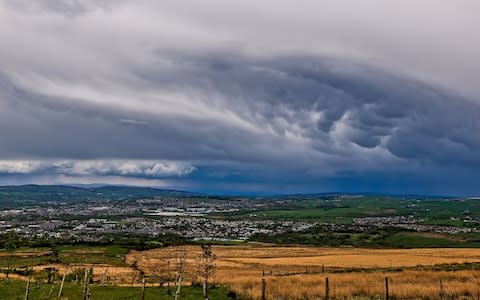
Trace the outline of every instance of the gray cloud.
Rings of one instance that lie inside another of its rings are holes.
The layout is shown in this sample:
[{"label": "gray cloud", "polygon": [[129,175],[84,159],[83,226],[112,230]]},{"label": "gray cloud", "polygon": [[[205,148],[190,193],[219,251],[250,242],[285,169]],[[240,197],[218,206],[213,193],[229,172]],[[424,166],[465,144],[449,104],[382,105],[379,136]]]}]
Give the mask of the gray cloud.
[{"label": "gray cloud", "polygon": [[94,12],[97,10],[104,10],[109,11],[115,2],[119,3],[123,0],[47,0],[30,1],[26,0],[2,0],[8,7],[28,13],[36,14],[37,13],[56,13],[67,16],[76,16]]},{"label": "gray cloud", "polygon": [[[478,163],[477,147],[480,140],[470,134],[479,128],[479,109],[477,105],[441,90],[360,66],[355,69],[351,63],[348,70],[341,69],[335,61],[311,57],[285,57],[273,60],[259,60],[231,54],[222,61],[230,60],[228,69],[215,67],[218,63],[206,57],[169,57],[173,65],[166,74],[161,70],[149,69],[136,73],[141,84],[131,86],[138,91],[138,111],[82,99],[31,93],[10,85],[10,94],[2,96],[5,115],[2,119],[2,136],[11,137],[4,145],[3,155],[46,156],[76,158],[107,157],[140,157],[189,160],[282,161],[307,154],[312,158],[319,158],[323,163],[352,165],[359,158],[383,157],[385,165],[397,163],[399,158],[442,163],[455,153],[462,154],[455,162]],[[8,124],[15,124],[17,131],[11,131]],[[35,147],[30,147],[32,139],[36,139]],[[176,102],[168,97],[181,100]]]},{"label": "gray cloud", "polygon": [[[450,12],[451,4],[437,4],[439,11],[459,21],[455,24],[432,17],[432,23],[412,31],[410,27],[422,19],[423,14],[412,14],[413,22],[399,23],[403,12],[378,28],[371,26],[380,21],[372,9],[391,13],[396,7],[410,8],[410,4],[366,2],[353,17],[345,12],[346,1],[335,4],[305,1],[310,10],[266,2],[253,9],[253,3],[226,5],[210,0],[189,10],[174,1],[44,1],[0,1],[0,18],[17,30],[13,33],[1,29],[0,42],[0,160],[0,173],[87,177],[168,178],[194,185],[207,184],[212,180],[227,185],[256,182],[261,189],[275,182],[303,182],[313,185],[330,178],[368,174],[421,173],[426,177],[435,172],[453,170],[467,177],[480,165],[479,145],[480,111],[475,68],[477,54],[470,50],[480,48],[474,40],[468,49],[459,46],[475,21],[467,5],[478,6],[470,1],[460,1],[457,10]],[[455,49],[456,66],[445,62]],[[444,47],[446,37],[436,36],[441,31],[455,46]],[[424,8],[434,2],[427,1],[417,6]],[[427,52],[442,46],[443,52]],[[413,53],[399,53],[398,47]]]}]

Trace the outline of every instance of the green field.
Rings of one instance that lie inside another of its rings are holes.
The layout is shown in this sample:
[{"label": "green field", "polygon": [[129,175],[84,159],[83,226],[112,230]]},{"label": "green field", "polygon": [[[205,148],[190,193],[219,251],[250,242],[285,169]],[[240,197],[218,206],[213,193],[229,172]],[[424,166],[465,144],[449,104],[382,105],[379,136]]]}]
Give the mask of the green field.
[{"label": "green field", "polygon": [[[124,256],[128,253],[128,249],[116,245],[102,246],[73,245],[57,246],[58,252],[58,256],[59,262],[66,264],[107,264],[115,266],[124,266],[126,265],[123,260]],[[51,263],[52,261],[52,248],[41,247],[43,248],[20,248],[15,250],[16,254],[11,256],[9,254],[6,250],[0,250],[0,268],[6,269],[9,259],[11,268],[22,268]]]},{"label": "green field", "polygon": [[321,208],[286,209],[276,209],[256,211],[247,215],[257,217],[269,219],[275,218],[282,219],[315,219],[337,223],[347,224],[351,223],[351,218],[375,216],[390,216],[394,215],[396,211],[394,209],[374,207],[365,208],[359,207],[342,207],[340,208],[333,208],[329,209]]},{"label": "green field", "polygon": [[346,196],[333,199],[321,198],[303,198],[299,195],[295,201],[288,201],[280,205],[267,205],[267,209],[244,211],[229,215],[226,217],[235,218],[287,219],[326,222],[341,224],[351,224],[352,218],[373,217],[404,216],[412,216],[421,220],[423,224],[457,226],[479,226],[478,222],[468,222],[467,218],[478,218],[480,214],[480,201],[476,199],[422,199],[380,196]]},{"label": "green field", "polygon": [[427,233],[405,232],[400,232],[388,236],[383,239],[383,243],[393,248],[405,248],[407,244],[409,248],[433,248],[442,247],[453,248],[457,247],[470,248],[476,248],[480,247],[480,238],[477,236],[468,237],[468,235],[460,234],[452,236],[445,234],[431,235]]},{"label": "green field", "polygon": [[480,237],[475,234],[436,234],[389,230],[383,230],[364,232],[333,232],[323,231],[321,226],[317,226],[301,232],[290,232],[273,235],[259,234],[252,239],[259,242],[264,242],[278,244],[288,244],[311,245],[336,247],[343,246],[348,246],[370,248],[438,248],[442,247],[451,248],[461,247],[466,248],[475,248],[480,247]]},{"label": "green field", "polygon": [[[140,299],[141,292],[141,288],[135,287],[91,286],[90,291],[92,296],[91,299],[106,300],[135,300]],[[18,281],[11,281],[7,283],[1,280],[0,285],[0,299],[5,300],[24,300],[25,295],[26,283]],[[47,298],[53,285],[41,283],[38,287],[35,282],[30,284],[29,299],[38,300],[57,299],[59,288],[58,282],[54,287],[51,298]],[[147,287],[145,290],[145,300],[152,300],[173,299],[173,296],[167,294],[167,289],[164,287]],[[63,290],[63,296],[71,300],[81,300],[83,290],[81,285],[75,285],[70,283],[66,283]],[[181,299],[190,300],[197,300],[202,298],[202,291],[201,287],[182,287],[181,294]],[[226,288],[219,287],[210,289],[211,299],[221,300],[228,299]]]},{"label": "green field", "polygon": [[62,263],[71,264],[79,263],[98,264],[107,264],[117,266],[122,266],[126,265],[123,260],[123,257],[128,253],[128,249],[116,245],[102,246],[76,246],[69,245],[65,246],[59,247],[59,258]]}]

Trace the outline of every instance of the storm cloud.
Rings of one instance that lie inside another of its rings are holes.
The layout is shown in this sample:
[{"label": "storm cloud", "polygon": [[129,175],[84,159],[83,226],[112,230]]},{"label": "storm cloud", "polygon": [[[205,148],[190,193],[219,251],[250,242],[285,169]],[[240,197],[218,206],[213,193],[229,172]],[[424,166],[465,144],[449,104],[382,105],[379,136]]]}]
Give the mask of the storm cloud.
[{"label": "storm cloud", "polygon": [[[222,2],[210,1],[185,7],[173,1],[43,1],[1,1],[0,20],[10,28],[0,30],[0,178],[5,183],[45,182],[46,178],[54,183],[110,183],[156,185],[206,191],[287,192],[310,191],[364,191],[442,193],[478,193],[475,173],[480,165],[480,101],[477,81],[479,44],[474,40],[468,41],[468,33],[477,22],[471,12],[477,2],[461,1],[456,4],[436,4],[440,16],[432,16],[429,25],[413,30],[412,23],[421,22],[424,15],[419,13],[435,1],[418,4],[367,1],[353,14],[348,13],[346,0],[331,4],[321,1],[305,1],[304,9],[271,2],[226,5]],[[391,14],[389,22],[377,15],[378,11]],[[408,15],[413,19],[410,23],[400,19]],[[402,54],[397,47],[410,52]],[[392,14],[397,8],[400,16]],[[470,47],[460,48],[462,42]]]}]

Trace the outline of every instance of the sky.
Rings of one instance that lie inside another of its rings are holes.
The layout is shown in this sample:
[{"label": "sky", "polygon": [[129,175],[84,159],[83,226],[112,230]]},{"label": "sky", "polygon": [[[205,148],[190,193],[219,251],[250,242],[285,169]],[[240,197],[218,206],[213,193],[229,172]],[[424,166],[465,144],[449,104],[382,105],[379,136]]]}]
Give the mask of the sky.
[{"label": "sky", "polygon": [[0,185],[35,184],[110,184],[148,186],[214,193],[251,193],[365,192],[405,194],[480,195],[480,41],[478,37],[480,2],[476,0],[362,0],[299,0],[294,2],[278,0],[204,0],[200,1],[142,0],[0,0],[0,174]]}]

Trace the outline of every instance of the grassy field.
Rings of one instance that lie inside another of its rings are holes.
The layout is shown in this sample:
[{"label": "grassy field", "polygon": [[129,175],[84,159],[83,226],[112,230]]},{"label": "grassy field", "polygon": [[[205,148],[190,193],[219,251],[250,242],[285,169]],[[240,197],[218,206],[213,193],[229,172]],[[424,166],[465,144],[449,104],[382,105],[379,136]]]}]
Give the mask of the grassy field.
[{"label": "grassy field", "polygon": [[440,248],[444,247],[459,248],[480,248],[480,236],[476,233],[459,233],[455,234],[441,233],[417,232],[392,230],[392,229],[364,231],[365,232],[334,232],[326,231],[323,226],[319,225],[310,228],[300,232],[288,232],[277,234],[257,234],[251,239],[258,242],[277,244],[291,244],[335,247],[344,246],[367,248]]},{"label": "grassy field", "polygon": [[[262,272],[266,274],[267,299],[320,299],[325,289],[325,277],[330,278],[330,299],[377,299],[383,297],[385,277],[389,277],[390,293],[396,299],[438,299],[443,292],[444,297],[462,299],[480,299],[480,249],[469,248],[375,249],[345,247],[337,248],[302,246],[278,246],[251,243],[239,245],[212,246],[216,257],[216,273],[212,281],[218,288],[213,289],[210,299],[228,299],[227,294],[233,291],[241,299],[260,299]],[[52,267],[57,270],[52,293],[56,298],[61,274],[68,274],[64,293],[70,300],[80,299],[82,288],[73,280],[76,274],[82,274],[84,269],[92,269],[93,273],[91,288],[93,299],[140,299],[140,274],[145,273],[147,282],[146,299],[172,299],[167,294],[166,285],[173,283],[178,247],[161,248],[144,251],[130,251],[127,255],[124,248],[73,246],[62,248],[63,259],[70,255],[69,263],[42,263],[32,268],[31,299],[46,300],[52,286],[46,283],[46,267]],[[199,282],[197,260],[201,247],[194,245],[184,246],[187,256],[182,299],[199,299],[202,290],[193,283]],[[0,280],[0,299],[23,299],[27,276],[12,274],[10,283]],[[23,249],[14,255],[27,259],[30,255],[33,262],[37,256],[44,256],[48,249]],[[115,259],[109,260],[102,259],[106,253],[112,254]],[[117,255],[125,258],[119,261]],[[40,283],[37,288],[36,279]],[[3,255],[0,260],[4,262]]]},{"label": "grassy field", "polygon": [[[140,299],[141,292],[141,288],[137,287],[102,286],[92,285],[90,291],[93,299],[104,300],[135,300]],[[7,283],[0,281],[0,299],[5,300],[24,300],[26,283],[22,281],[11,281]],[[59,288],[58,283],[53,286],[52,296],[49,298],[48,296],[53,285],[41,283],[38,287],[34,282],[30,286],[29,299],[38,300],[57,299]],[[173,299],[173,296],[167,294],[167,289],[164,287],[147,287],[145,290],[145,300],[152,300]],[[64,287],[63,294],[66,300],[81,300],[83,291],[81,286],[68,283]],[[201,299],[202,291],[200,287],[192,287],[186,286],[182,288],[181,299],[190,300],[196,300]],[[215,288],[210,291],[212,299],[220,299],[218,300],[228,299],[226,289],[222,288]]]},{"label": "grassy field", "polygon": [[[430,249],[426,248],[420,249],[378,249],[346,248],[332,248],[293,246],[246,245],[242,246],[212,246],[217,257],[218,274],[245,270],[260,273],[264,270],[278,274],[294,272],[303,272],[307,266],[311,271],[319,270],[323,267],[330,271],[352,268],[372,269],[387,268],[400,268],[415,267],[420,265],[427,266],[480,263],[480,249],[458,249],[446,248]],[[154,249],[146,251],[132,251],[126,258],[127,264],[135,261],[139,268],[147,273],[153,268],[164,269],[165,263],[169,257],[174,257],[177,248],[171,246],[170,248]],[[185,246],[192,265],[193,258],[199,255],[199,246]]]},{"label": "grassy field", "polygon": [[60,255],[60,259],[63,263],[72,264],[77,263],[100,264],[105,264],[117,266],[126,266],[123,260],[124,256],[128,253],[128,249],[119,246],[113,245],[101,247],[101,246],[94,247],[92,246],[64,246],[59,248]]},{"label": "grassy field", "polygon": [[[110,246],[91,246],[77,245],[75,246],[61,246],[57,247],[58,251],[58,257],[61,263],[66,264],[106,264],[114,266],[125,266],[123,259],[128,252],[128,250],[119,246],[114,245]],[[11,268],[22,268],[40,265],[50,264],[52,257],[51,252],[51,248],[21,248],[16,250],[13,255],[4,250],[0,250],[0,268],[6,268],[9,259]]]},{"label": "grassy field", "polygon": [[313,220],[342,224],[348,224],[352,222],[352,218],[367,217],[381,217],[397,215],[401,215],[405,216],[410,215],[421,219],[424,224],[459,226],[472,226],[472,222],[465,222],[460,219],[466,216],[475,218],[480,216],[480,201],[473,199],[444,199],[440,198],[436,199],[417,199],[413,196],[405,197],[369,196],[353,196],[337,197],[333,199],[311,198],[304,199],[300,196],[297,196],[296,201],[270,207],[261,210],[241,212],[232,215],[229,217],[242,218],[251,218]]},{"label": "grassy field", "polygon": [[[440,292],[440,279],[443,286],[443,292],[450,297],[458,297],[463,296],[467,299],[480,299],[475,297],[480,296],[480,272],[475,270],[480,269],[480,249],[370,249],[302,247],[298,246],[284,247],[246,245],[233,247],[214,246],[214,251],[217,256],[217,272],[214,280],[218,284],[227,286],[231,290],[249,299],[259,299],[261,291],[261,275],[264,270],[266,274],[268,299],[319,299],[324,291],[323,281],[328,276],[330,280],[330,294],[332,298],[341,299],[353,296],[371,298],[381,297],[384,292],[384,277],[390,277],[391,295],[398,298],[419,299],[436,299]],[[163,271],[168,273],[168,266],[165,262],[175,255],[176,248],[167,248],[131,253],[127,256],[127,261],[131,262],[135,261],[139,269],[150,275],[159,274]],[[195,278],[195,257],[199,255],[199,247],[189,246],[187,250],[188,256],[187,264],[188,274]]]},{"label": "grassy field", "polygon": [[[390,299],[480,299],[480,271],[458,271],[454,272],[438,271],[409,271],[396,272],[355,272],[332,274],[301,274],[286,276],[266,276],[267,299],[322,299],[325,294],[325,278],[329,277],[329,294],[331,299],[384,299],[386,294],[385,287],[385,277],[388,277]],[[250,276],[238,276],[235,281],[226,281],[230,288],[251,299],[260,299],[261,293],[261,284],[259,280],[255,280]]]},{"label": "grassy field", "polygon": [[449,247],[476,248],[480,248],[480,241],[478,235],[464,234],[458,234],[454,235],[450,234],[430,233],[410,232],[398,232],[384,238],[383,242],[391,247],[398,247],[402,248],[406,245],[412,248],[437,247]]}]

